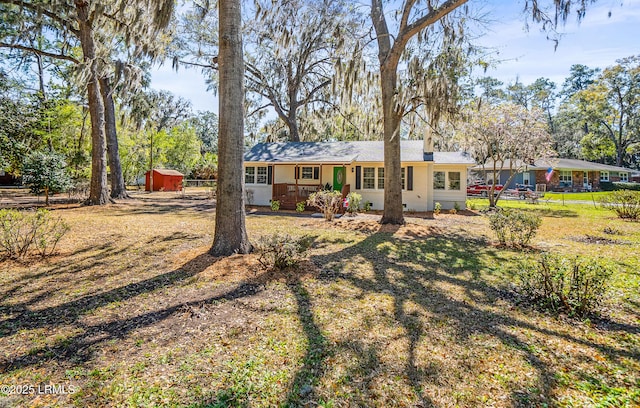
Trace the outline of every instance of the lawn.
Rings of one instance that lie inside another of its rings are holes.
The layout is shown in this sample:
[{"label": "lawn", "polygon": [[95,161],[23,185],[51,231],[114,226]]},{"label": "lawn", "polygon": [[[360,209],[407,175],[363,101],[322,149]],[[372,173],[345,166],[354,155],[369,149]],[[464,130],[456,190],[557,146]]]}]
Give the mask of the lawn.
[{"label": "lawn", "polygon": [[[486,218],[477,212],[408,218],[405,227],[378,226],[375,215],[342,218],[334,222],[283,212],[251,211],[246,220],[251,239],[279,231],[313,237],[312,247],[300,268],[278,272],[263,270],[254,255],[238,255],[223,259],[212,258],[206,252],[212,242],[215,211],[210,200],[192,200],[156,193],[100,208],[67,205],[52,212],[68,221],[72,231],[60,241],[60,253],[51,259],[0,263],[0,385],[4,386],[67,387],[54,392],[0,393],[0,406],[178,406],[185,407],[358,406],[485,407],[574,406],[631,407],[640,405],[640,224],[617,220],[610,212],[589,205],[531,204],[513,201],[499,203],[538,212],[544,221],[529,253],[497,247]],[[606,257],[618,266],[609,298],[599,317],[579,321],[566,316],[554,317],[513,302],[510,290],[518,260],[541,250]],[[478,209],[487,201],[474,200]]]}]

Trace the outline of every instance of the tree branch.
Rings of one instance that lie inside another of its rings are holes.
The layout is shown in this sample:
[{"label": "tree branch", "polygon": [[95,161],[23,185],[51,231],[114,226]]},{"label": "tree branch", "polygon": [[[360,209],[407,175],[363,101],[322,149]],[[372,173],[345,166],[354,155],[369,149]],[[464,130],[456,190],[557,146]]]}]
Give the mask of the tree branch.
[{"label": "tree branch", "polygon": [[439,7],[430,11],[430,12],[410,24],[406,26],[405,30],[399,32],[397,40],[393,47],[396,48],[396,43],[402,49],[404,49],[404,45],[414,36],[423,29],[433,24],[467,2],[469,0],[447,0]]},{"label": "tree branch", "polygon": [[0,4],[9,4],[13,5],[30,10],[36,13],[40,13],[55,21],[59,23],[75,35],[78,36],[80,31],[72,27],[73,21],[66,20],[60,17],[60,16],[45,9],[41,8],[34,4],[19,0],[0,0]]},{"label": "tree branch", "polygon": [[0,48],[6,48],[17,49],[48,57],[51,58],[70,61],[76,64],[80,64],[80,61],[70,56],[62,54],[56,54],[48,52],[34,48],[21,45],[17,44],[11,44],[0,42]]}]

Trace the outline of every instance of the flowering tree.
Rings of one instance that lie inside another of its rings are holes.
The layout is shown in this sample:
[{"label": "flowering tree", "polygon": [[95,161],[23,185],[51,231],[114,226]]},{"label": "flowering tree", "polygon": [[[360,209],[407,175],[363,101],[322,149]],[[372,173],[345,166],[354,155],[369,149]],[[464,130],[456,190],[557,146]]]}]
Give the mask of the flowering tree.
[{"label": "flowering tree", "polygon": [[[522,106],[508,103],[494,106],[490,105],[482,105],[467,112],[467,119],[462,126],[462,132],[463,146],[482,167],[483,173],[491,172],[494,180],[499,179],[499,172],[509,169],[510,175],[504,185],[508,185],[516,174],[523,171],[525,167],[536,159],[549,157],[553,154],[551,137],[547,130],[547,122],[544,112],[537,108],[529,110]],[[489,194],[490,206],[494,208],[501,195],[503,190],[496,192],[494,183]]]}]

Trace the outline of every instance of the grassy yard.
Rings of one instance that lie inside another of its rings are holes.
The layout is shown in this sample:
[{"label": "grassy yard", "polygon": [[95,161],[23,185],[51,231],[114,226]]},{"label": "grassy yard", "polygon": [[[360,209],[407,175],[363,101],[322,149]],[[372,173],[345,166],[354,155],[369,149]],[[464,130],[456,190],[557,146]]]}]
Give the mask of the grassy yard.
[{"label": "grassy yard", "polygon": [[544,194],[544,199],[547,200],[562,201],[560,200],[573,201],[584,201],[591,202],[595,201],[598,205],[601,199],[611,194],[610,192],[601,191],[597,192],[588,192],[570,193],[552,192],[548,192]]},{"label": "grassy yard", "polygon": [[[296,236],[310,235],[315,239],[307,259],[299,269],[279,272],[262,270],[254,255],[215,259],[206,253],[211,244],[215,212],[210,200],[186,200],[169,195],[158,198],[135,199],[100,208],[70,206],[53,211],[70,223],[71,231],[60,243],[60,254],[50,259],[0,263],[0,386],[63,386],[74,393],[30,392],[25,395],[0,393],[0,406],[101,406],[262,407],[282,406],[543,407],[632,407],[640,405],[640,224],[617,220],[612,213],[589,205],[529,204],[517,201],[501,201],[500,205],[519,206],[545,217],[532,251],[521,253],[496,246],[486,218],[474,212],[409,219],[407,226],[379,226],[372,214],[330,222],[290,213],[251,212],[246,218],[251,238],[283,231]],[[518,259],[541,250],[608,258],[619,266],[607,304],[599,318],[579,321],[563,316],[556,318],[514,303],[509,293]],[[487,200],[472,201],[479,209]],[[617,234],[604,234],[605,226]]]}]

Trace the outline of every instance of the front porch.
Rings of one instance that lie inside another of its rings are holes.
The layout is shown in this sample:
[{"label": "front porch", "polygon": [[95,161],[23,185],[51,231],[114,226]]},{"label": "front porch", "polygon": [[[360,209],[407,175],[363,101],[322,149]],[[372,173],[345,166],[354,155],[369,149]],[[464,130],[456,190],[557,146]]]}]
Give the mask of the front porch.
[{"label": "front porch", "polygon": [[[286,209],[291,210],[296,209],[297,202],[305,202],[305,209],[308,209],[306,202],[310,195],[324,188],[322,184],[280,183],[275,183],[272,187],[272,201],[279,201],[281,209]],[[342,187],[341,191],[343,200],[350,193],[350,185],[348,184]]]}]

